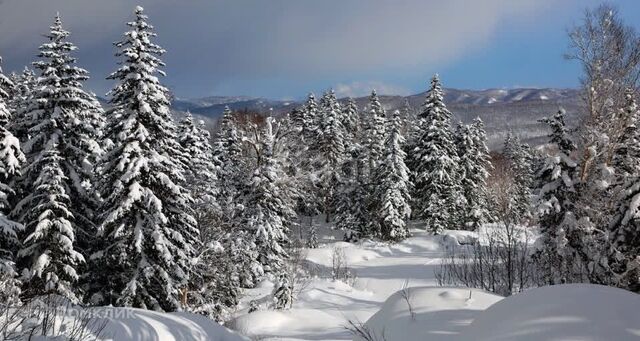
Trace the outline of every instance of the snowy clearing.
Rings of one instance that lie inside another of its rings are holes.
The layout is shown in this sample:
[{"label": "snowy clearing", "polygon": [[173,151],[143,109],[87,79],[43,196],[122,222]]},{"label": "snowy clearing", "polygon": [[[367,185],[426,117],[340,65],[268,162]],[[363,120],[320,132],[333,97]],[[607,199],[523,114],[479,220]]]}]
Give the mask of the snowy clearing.
[{"label": "snowy clearing", "polygon": [[[474,320],[477,314],[503,298],[500,296],[477,289],[457,288],[412,287],[400,291],[394,294],[384,303],[383,307],[366,322],[365,327],[375,339],[384,340],[459,340],[459,333]],[[359,337],[354,340],[365,340]]]},{"label": "snowy clearing", "polygon": [[[414,236],[398,244],[389,244],[367,241],[357,244],[351,244],[340,241],[342,232],[324,229],[319,232],[321,247],[309,251],[307,259],[313,262],[320,269],[318,277],[313,279],[300,294],[289,311],[278,311],[264,310],[247,314],[248,302],[252,300],[268,301],[272,288],[272,284],[263,282],[258,288],[247,291],[237,319],[229,323],[231,327],[251,337],[298,340],[351,340],[354,336],[345,328],[351,321],[363,323],[379,310],[388,297],[402,288],[420,286],[435,286],[434,270],[439,264],[443,250],[439,241],[442,237],[429,236],[425,231],[413,229]],[[342,248],[349,265],[355,272],[356,278],[352,285],[330,279],[333,248]]]},{"label": "snowy clearing", "polygon": [[616,288],[596,285],[580,284],[572,284],[535,288],[502,300],[478,315],[471,325],[464,331],[462,340],[489,341],[502,341],[569,340],[592,341],[619,340],[640,340],[640,317],[637,313],[640,299],[637,294]]},{"label": "snowy clearing", "polygon": [[[398,244],[388,244],[370,241],[353,244],[340,241],[341,232],[325,228],[319,231],[320,248],[309,250],[306,258],[319,269],[317,275],[302,289],[290,310],[269,310],[273,283],[264,280],[257,288],[247,291],[235,318],[228,326],[253,339],[269,340],[361,340],[346,328],[352,323],[367,330],[379,339],[394,340],[496,340],[497,335],[503,340],[539,340],[558,335],[577,336],[576,340],[604,340],[603,335],[615,335],[617,340],[633,340],[640,337],[640,320],[629,308],[640,304],[640,298],[635,294],[618,289],[589,285],[558,286],[535,289],[504,299],[500,296],[477,289],[438,287],[433,273],[447,249],[457,244],[468,244],[478,239],[478,233],[462,231],[446,231],[444,235],[436,236],[416,228],[412,230],[413,236]],[[331,279],[332,254],[339,247],[356,276],[351,285]],[[252,299],[262,306],[258,311],[247,313]],[[553,330],[552,334],[537,334],[544,330]],[[493,230],[495,226],[485,226],[484,232]],[[583,328],[582,324],[590,324],[592,328]],[[410,310],[406,296],[412,304]],[[613,322],[610,316],[617,316]],[[526,321],[538,321],[532,324]]]}]

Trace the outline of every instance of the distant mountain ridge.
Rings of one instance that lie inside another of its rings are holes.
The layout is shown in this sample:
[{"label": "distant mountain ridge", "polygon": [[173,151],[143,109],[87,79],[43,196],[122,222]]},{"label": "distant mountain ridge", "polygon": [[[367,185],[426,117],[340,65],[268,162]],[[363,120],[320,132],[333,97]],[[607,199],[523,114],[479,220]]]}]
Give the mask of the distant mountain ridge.
[{"label": "distant mountain ridge", "polygon": [[[513,132],[532,145],[545,142],[547,132],[546,127],[537,121],[543,117],[552,115],[561,107],[567,111],[567,120],[570,125],[575,125],[581,117],[582,107],[579,90],[574,89],[530,88],[469,90],[446,88],[443,93],[445,102],[454,115],[454,119],[467,123],[479,116],[485,123],[490,148],[497,149],[501,147],[504,138],[509,131]],[[278,114],[290,111],[302,105],[303,101],[289,101],[241,96],[211,96],[203,98],[174,100],[172,106],[173,110],[181,112],[188,111],[210,120],[215,120],[227,105],[233,110],[246,110],[264,113],[272,112]],[[427,93],[424,92],[409,96],[387,95],[380,95],[381,102],[387,111],[402,109],[406,100],[415,111],[419,110]],[[368,105],[368,95],[354,99],[361,110]],[[315,94],[318,99],[322,94]]]},{"label": "distant mountain ridge", "polygon": [[[502,103],[506,103],[547,101],[551,103],[577,103],[579,99],[579,92],[575,89],[533,88],[470,90],[447,88],[444,92],[446,105],[488,105]],[[262,112],[267,112],[272,109],[276,113],[290,110],[300,105],[304,101],[288,101],[246,96],[211,96],[202,98],[188,99],[175,99],[172,104],[173,109],[179,111],[187,111],[214,118],[221,114],[227,105],[233,110],[246,110]],[[412,103],[414,97],[424,98],[425,92],[407,96]],[[388,95],[383,95],[380,97],[391,98],[404,98],[404,96]],[[364,100],[367,96],[355,98],[358,103]],[[315,94],[318,98],[322,94]]]}]

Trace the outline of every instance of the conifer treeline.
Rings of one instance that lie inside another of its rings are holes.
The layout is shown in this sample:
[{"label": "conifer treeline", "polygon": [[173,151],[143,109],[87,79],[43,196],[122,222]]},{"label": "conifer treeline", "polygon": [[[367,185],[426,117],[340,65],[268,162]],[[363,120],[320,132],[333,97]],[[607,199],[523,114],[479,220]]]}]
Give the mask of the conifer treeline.
[{"label": "conifer treeline", "polygon": [[[176,124],[170,111],[169,92],[161,83],[164,50],[154,43],[155,34],[142,8],[137,7],[122,40],[116,43],[118,67],[109,77],[115,84],[109,95],[109,109],[103,110],[95,95],[83,89],[89,73],[76,65],[75,48],[57,16],[32,69],[0,79],[0,299],[17,303],[40,295],[59,294],[77,303],[139,307],[167,311],[186,309],[224,320],[238,301],[241,288],[251,288],[266,276],[277,282],[274,292],[276,308],[291,307],[293,275],[287,265],[291,251],[303,245],[313,248],[318,246],[317,215],[341,229],[347,242],[370,237],[395,243],[410,236],[409,219],[437,234],[449,229],[477,229],[487,222],[501,223],[487,180],[492,169],[483,122],[479,119],[452,127],[452,113],[445,107],[440,79],[435,75],[422,107],[415,113],[407,103],[401,111],[387,112],[374,90],[365,108],[359,109],[353,99],[339,100],[331,89],[318,99],[311,93],[303,105],[289,114],[257,121],[245,120],[226,108],[214,137],[189,114]],[[626,123],[613,155],[607,196],[613,198],[603,219],[608,227],[597,226],[578,197],[590,188],[577,173],[576,146],[560,112],[545,121],[550,127],[551,152],[544,156],[509,134],[503,153],[510,167],[509,213],[515,224],[538,223],[542,233],[541,246],[535,256],[548,284],[577,281],[611,284],[638,291],[638,199],[637,110],[633,91],[627,91],[625,108],[620,109]]]},{"label": "conifer treeline", "polygon": [[359,110],[352,98],[342,104],[330,90],[317,101],[311,94],[305,105],[288,115],[259,122],[240,122],[229,109],[225,110],[213,142],[203,125],[188,114],[177,124],[171,116],[168,89],[161,84],[163,49],[154,43],[155,34],[142,8],[137,7],[122,40],[115,43],[119,67],[108,78],[116,82],[109,95],[109,109],[104,111],[94,94],[82,89],[89,73],[76,65],[73,44],[57,15],[33,68],[7,78],[0,72],[0,119],[2,143],[2,178],[1,291],[4,298],[15,301],[54,293],[77,303],[139,307],[158,310],[192,309],[221,320],[237,302],[240,288],[253,286],[266,275],[280,282],[276,289],[277,307],[286,307],[290,301],[290,280],[286,265],[293,238],[303,238],[309,247],[317,247],[316,226],[299,225],[300,217],[322,214],[345,232],[345,239],[374,238],[398,242],[410,235],[407,223],[412,214],[437,233],[446,228],[471,228],[489,219],[483,187],[489,165],[483,126],[479,120],[470,126],[460,125],[457,134],[451,128],[451,115],[444,105],[439,80],[435,78],[416,125],[411,107],[387,114],[374,90],[365,110]]}]

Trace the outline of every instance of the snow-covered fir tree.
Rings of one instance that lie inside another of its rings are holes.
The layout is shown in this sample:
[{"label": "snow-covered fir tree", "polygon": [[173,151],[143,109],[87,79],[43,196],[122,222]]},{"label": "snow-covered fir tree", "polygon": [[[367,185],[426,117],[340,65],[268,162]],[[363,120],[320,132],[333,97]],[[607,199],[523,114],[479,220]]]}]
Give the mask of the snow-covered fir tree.
[{"label": "snow-covered fir tree", "polygon": [[571,248],[569,241],[570,235],[575,234],[578,228],[578,221],[575,210],[576,190],[574,184],[574,179],[578,164],[571,158],[576,146],[571,139],[565,123],[565,110],[559,110],[553,117],[540,120],[551,128],[550,143],[554,150],[547,158],[544,166],[539,171],[537,175],[538,182],[541,186],[536,201],[536,214],[540,226],[542,242],[540,250],[536,256],[538,264],[542,267],[545,282],[552,284],[558,284],[570,280],[573,264]]},{"label": "snow-covered fir tree", "polygon": [[73,283],[78,279],[80,266],[85,262],[79,250],[88,248],[95,230],[93,219],[98,200],[93,183],[93,171],[102,150],[98,141],[101,136],[102,120],[102,110],[94,95],[83,90],[82,83],[89,77],[86,71],[74,65],[77,60],[70,54],[77,48],[66,40],[70,33],[63,29],[60,17],[56,16],[54,23],[46,37],[48,41],[40,47],[39,60],[33,64],[40,73],[37,84],[27,99],[25,111],[20,118],[30,132],[23,146],[27,161],[18,187],[20,200],[12,213],[25,227],[27,236],[19,253],[24,267],[25,294],[29,296],[55,292],[67,297],[74,301],[78,300]]},{"label": "snow-covered fir tree", "polygon": [[408,140],[410,140],[410,135],[414,132],[413,128],[416,122],[416,116],[415,111],[411,105],[407,97],[405,99],[403,106],[401,110],[401,115],[403,123],[403,127],[402,132],[403,136]]},{"label": "snow-covered fir tree", "polygon": [[317,151],[314,169],[319,180],[321,191],[321,198],[327,221],[329,221],[335,210],[337,185],[340,183],[340,170],[345,154],[345,137],[345,129],[343,125],[342,114],[340,106],[332,89],[323,96],[320,109],[323,117],[317,128],[319,132],[317,144],[314,150]]},{"label": "snow-covered fir tree", "polygon": [[[359,115],[357,105],[353,98],[349,98],[346,104],[343,109],[342,116],[342,124],[344,128],[345,132],[345,139],[349,140],[349,144],[355,139],[357,138],[359,131]],[[348,151],[349,147],[345,146]]]},{"label": "snow-covered fir tree", "polygon": [[[34,188],[32,193],[27,197],[29,207],[34,207],[19,217],[24,223],[27,235],[18,254],[25,266],[22,272],[23,294],[28,297],[32,297],[53,293],[63,296],[76,303],[80,301],[75,284],[79,278],[79,268],[85,261],[84,257],[76,248],[76,231],[73,226],[74,218],[69,209],[70,199],[65,190],[65,183],[69,180],[63,173],[61,164],[63,161],[58,150],[51,148],[41,152],[39,161],[32,163],[30,167],[37,166],[39,170],[38,175],[33,184]],[[55,139],[51,141],[52,145],[56,143]],[[20,205],[25,206],[24,200]]]},{"label": "snow-covered fir tree", "polygon": [[243,164],[242,135],[238,128],[238,124],[229,107],[225,107],[220,123],[219,130],[213,144],[213,161],[216,168],[217,203],[220,207],[224,222],[229,222],[233,213],[235,204],[235,200],[241,190],[242,184],[245,180],[243,176]]},{"label": "snow-covered fir tree", "polygon": [[293,297],[292,286],[289,277],[286,273],[282,273],[279,277],[277,285],[274,289],[273,297],[274,301],[274,309],[281,310],[290,309],[292,305],[293,301]]},{"label": "snow-covered fir tree", "polygon": [[193,207],[196,217],[204,218],[212,214],[219,216],[219,209],[216,200],[218,195],[217,190],[217,171],[213,156],[214,156],[209,133],[205,128],[203,121],[194,122],[194,118],[188,111],[184,118],[179,122],[178,129],[178,139],[180,144],[184,151],[185,159],[182,161],[185,166],[185,185],[194,199]]},{"label": "snow-covered fir tree", "polygon": [[113,145],[103,159],[100,188],[103,199],[99,217],[100,224],[98,234],[101,244],[93,256],[96,275],[101,285],[93,297],[96,303],[138,307],[157,310],[173,311],[180,307],[179,290],[187,285],[198,232],[190,207],[192,199],[189,194],[181,185],[184,181],[183,169],[178,159],[181,151],[176,134],[177,129],[169,110],[168,90],[160,83],[157,75],[165,75],[160,69],[164,64],[158,57],[165,51],[151,41],[155,36],[142,7],[135,8],[135,20],[126,24],[130,27],[122,41],[114,43],[119,50],[116,55],[122,58],[121,67],[108,77],[118,82],[110,93],[113,108],[108,111],[106,135]]},{"label": "snow-covered fir tree", "polygon": [[240,296],[240,286],[234,261],[231,248],[232,244],[226,241],[226,246],[214,238],[220,238],[220,234],[210,235],[208,230],[203,230],[201,234],[201,244],[192,263],[191,276],[187,296],[187,303],[189,311],[206,316],[220,322],[228,320],[237,304]]},{"label": "snow-covered fir tree", "polygon": [[0,98],[3,102],[3,110],[2,114],[10,117],[11,113],[9,110],[9,103],[10,99],[14,97],[14,94],[16,90],[17,85],[8,77],[3,73],[1,65],[2,63],[2,58],[0,55]]},{"label": "snow-covered fir tree", "polygon": [[317,161],[319,153],[317,149],[321,133],[317,127],[318,121],[321,116],[314,93],[310,93],[305,103],[293,113],[291,118],[295,127],[300,130],[295,139],[297,145],[292,148],[291,156],[295,157],[293,166],[295,167],[299,182],[299,192],[296,211],[302,215],[309,216],[308,233],[311,233],[313,228],[313,216],[320,214],[322,210],[322,205],[320,191],[320,182],[316,175],[318,165]]},{"label": "snow-covered fir tree", "polygon": [[230,247],[226,229],[222,227],[224,217],[216,200],[219,198],[217,176],[219,169],[215,163],[214,155],[209,133],[205,128],[203,121],[195,121],[191,114],[187,113],[178,126],[178,140],[184,152],[183,161],[185,168],[185,187],[193,198],[192,204],[193,214],[198,224],[200,241],[195,248],[198,255],[191,270],[188,297],[188,303],[190,310],[210,317],[220,321],[229,317],[230,309],[238,304],[239,290],[239,284],[235,277],[235,266],[228,251]]},{"label": "snow-covered fir tree", "polygon": [[503,152],[509,163],[512,170],[516,188],[514,198],[514,212],[521,222],[531,217],[532,193],[531,189],[533,182],[533,168],[531,164],[531,154],[528,145],[521,142],[519,137],[509,132],[505,139]]},{"label": "snow-covered fir tree", "polygon": [[369,98],[369,103],[368,110],[364,114],[363,120],[364,130],[362,136],[362,145],[367,154],[365,156],[369,167],[367,174],[372,174],[380,161],[384,147],[385,125],[385,111],[379,100],[378,96],[375,90],[373,90]]},{"label": "snow-covered fir tree", "polygon": [[487,221],[489,216],[486,197],[486,183],[491,165],[489,160],[490,156],[486,143],[486,135],[483,122],[480,118],[476,118],[471,125],[463,125],[461,122],[456,129],[456,143],[459,160],[459,174],[463,199],[464,197],[461,215],[462,224],[468,229],[474,230]]},{"label": "snow-covered fir tree", "polygon": [[424,219],[429,229],[435,233],[440,233],[443,229],[460,228],[455,225],[460,191],[460,186],[458,176],[458,158],[451,125],[451,114],[443,102],[443,93],[439,79],[436,74],[431,81],[431,87],[428,93],[420,115],[419,131],[411,149],[414,190],[412,207],[416,218]]},{"label": "snow-covered fir tree", "polygon": [[37,79],[33,70],[29,68],[25,67],[21,74],[12,76],[12,81],[15,85],[15,89],[14,96],[10,99],[8,103],[13,112],[12,115],[12,119],[8,125],[8,129],[23,143],[29,139],[28,129],[34,124],[30,122],[26,116],[28,112],[28,101],[31,94],[36,88],[37,84]]},{"label": "snow-covered fir tree", "polygon": [[640,131],[638,127],[640,116],[634,96],[634,91],[630,89],[625,94],[627,102],[624,109],[626,115],[627,125],[616,147],[612,163],[615,168],[614,188],[612,192],[612,200],[614,204],[614,210],[609,227],[609,240],[610,248],[607,253],[609,266],[613,276],[613,284],[635,292],[640,292],[640,144]]},{"label": "snow-covered fir tree", "polygon": [[[280,180],[283,175],[282,165],[278,163],[274,151],[274,146],[276,134],[274,127],[275,123],[273,117],[268,117],[263,132],[252,134],[259,137],[253,140],[245,139],[256,153],[255,169],[245,189],[241,199],[242,204],[237,207],[236,220],[236,227],[244,233],[243,237],[251,243],[247,245],[248,250],[242,251],[247,255],[244,260],[248,269],[254,267],[256,261],[263,269],[252,269],[253,273],[259,274],[262,270],[266,273],[278,275],[282,272],[287,255],[286,247],[289,243],[288,233],[295,216],[293,209],[293,202],[288,198],[284,187]],[[258,278],[253,278],[254,285]]]},{"label": "snow-covered fir tree", "polygon": [[403,150],[404,138],[401,133],[403,123],[400,113],[397,109],[388,121],[385,147],[381,161],[376,169],[374,179],[376,194],[380,199],[380,206],[376,208],[375,216],[379,219],[380,231],[380,237],[385,240],[399,241],[409,236],[407,225],[411,213],[410,202],[410,188],[409,171],[405,164],[405,154]]},{"label": "snow-covered fir tree", "polygon": [[314,93],[309,93],[307,100],[303,106],[300,111],[300,117],[296,123],[301,128],[301,132],[302,136],[306,139],[308,144],[312,144],[315,130],[320,116],[318,105]]},{"label": "snow-covered fir tree", "polygon": [[[11,207],[9,200],[15,193],[10,184],[14,177],[19,176],[21,167],[25,163],[25,158],[20,148],[19,141],[7,129],[8,120],[11,116],[7,103],[9,94],[0,87],[0,300],[9,306],[19,303],[20,283],[15,262],[15,255],[20,245],[19,235],[23,229],[22,225],[15,222],[8,217]],[[0,64],[0,83],[13,88],[12,82],[4,75]]]},{"label": "snow-covered fir tree", "polygon": [[369,191],[368,164],[365,157],[366,154],[362,147],[359,143],[355,142],[349,152],[342,165],[342,181],[339,188],[338,198],[336,206],[336,227],[346,232],[344,236],[345,241],[353,242],[362,237],[371,237],[368,230],[371,223],[371,213],[368,206],[369,196]]}]

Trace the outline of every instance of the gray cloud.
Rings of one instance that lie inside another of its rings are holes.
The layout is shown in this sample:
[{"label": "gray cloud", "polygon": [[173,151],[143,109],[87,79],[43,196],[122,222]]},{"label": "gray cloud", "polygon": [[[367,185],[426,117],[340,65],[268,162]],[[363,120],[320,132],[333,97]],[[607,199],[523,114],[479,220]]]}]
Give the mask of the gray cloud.
[{"label": "gray cloud", "polygon": [[350,83],[339,83],[334,86],[334,91],[338,97],[359,97],[371,94],[372,89],[376,90],[379,95],[409,95],[411,91],[404,87],[380,81],[355,81]]},{"label": "gray cloud", "polygon": [[[232,89],[270,79],[287,79],[305,86],[305,79],[361,79],[366,83],[365,75],[385,70],[406,70],[425,67],[434,68],[443,67],[482,46],[491,38],[500,22],[506,18],[530,19],[553,6],[552,0],[426,1],[422,0],[375,1],[355,0],[298,1],[292,0],[251,1],[247,0],[190,0],[184,1],[150,0],[140,2],[146,9],[159,34],[158,40],[168,51],[165,58],[169,75],[167,82],[180,94],[201,94]],[[125,28],[123,23],[130,18],[135,2],[123,0],[4,0],[0,5],[0,51],[10,69],[17,69],[31,61],[56,11],[60,11],[64,23],[73,34],[72,39],[79,47],[80,64],[90,70],[94,77],[91,85],[103,92],[110,84],[102,79],[116,67],[111,43],[119,38]]]}]

